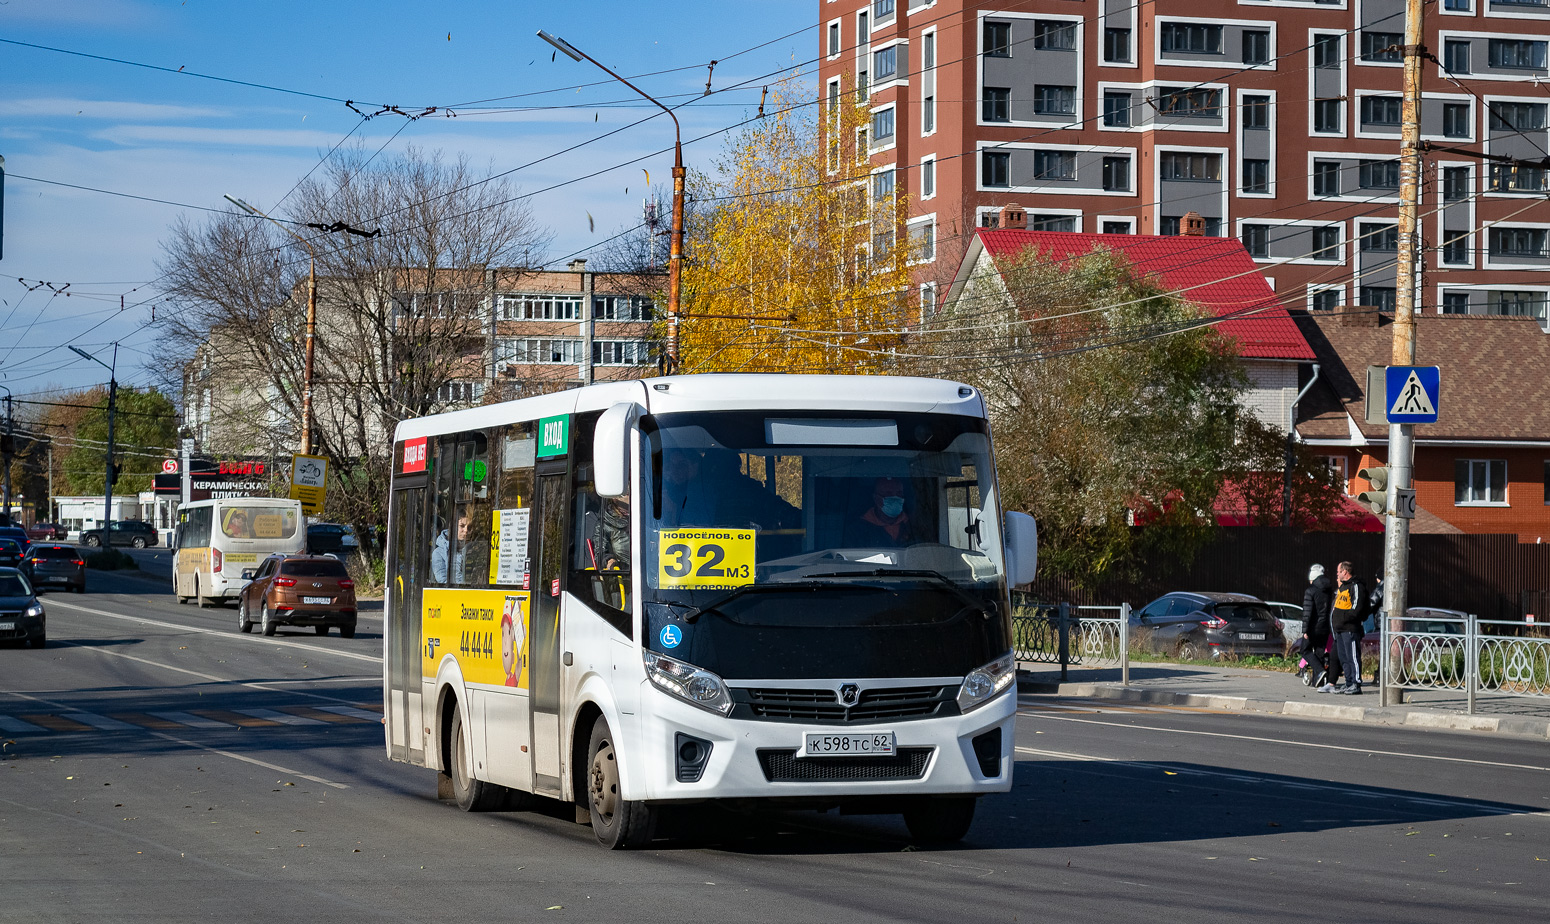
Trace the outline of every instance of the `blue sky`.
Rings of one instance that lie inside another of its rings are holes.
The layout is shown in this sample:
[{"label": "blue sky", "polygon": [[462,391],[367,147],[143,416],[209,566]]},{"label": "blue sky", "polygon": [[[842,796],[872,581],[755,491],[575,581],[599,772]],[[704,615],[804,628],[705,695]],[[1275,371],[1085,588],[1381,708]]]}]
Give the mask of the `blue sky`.
[{"label": "blue sky", "polygon": [[[0,383],[20,395],[99,383],[104,370],[64,349],[67,344],[110,353],[117,340],[121,382],[148,381],[148,366],[160,362],[145,302],[155,296],[156,261],[169,223],[191,210],[32,182],[26,176],[212,208],[224,207],[223,192],[265,208],[281,197],[350,131],[373,151],[402,129],[387,151],[413,146],[468,156],[475,165],[501,172],[649,116],[645,101],[610,108],[599,104],[630,99],[628,88],[609,82],[600,70],[552,53],[533,33],[540,28],[559,35],[626,76],[685,67],[638,80],[642,88],[667,102],[704,93],[707,62],[718,58],[713,87],[754,81],[748,89],[704,98],[680,112],[685,139],[716,131],[752,114],[764,75],[807,62],[817,51],[817,0],[680,0],[672,3],[457,0],[0,0],[0,38],[171,68],[179,75],[0,42],[0,150],[6,168],[4,257],[0,261]],[[667,184],[672,157],[666,153],[533,197],[534,213],[556,233],[551,257],[568,256],[638,220],[647,169],[656,184]],[[537,190],[671,147],[671,122],[664,116],[513,175],[523,191]],[[413,110],[528,93],[509,105],[556,107],[523,112],[458,109],[456,118],[362,120],[342,103],[193,77],[188,72]],[[688,165],[708,169],[721,140],[716,137],[685,147]],[[68,282],[69,297],[51,293]]]}]

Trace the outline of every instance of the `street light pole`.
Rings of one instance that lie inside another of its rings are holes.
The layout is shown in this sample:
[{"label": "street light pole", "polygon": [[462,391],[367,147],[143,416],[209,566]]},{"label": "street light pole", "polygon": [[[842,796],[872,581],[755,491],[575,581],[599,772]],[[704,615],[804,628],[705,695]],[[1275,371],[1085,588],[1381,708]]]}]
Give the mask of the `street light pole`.
[{"label": "street light pole", "polygon": [[0,457],[3,457],[4,472],[3,497],[3,507],[0,512],[5,515],[7,524],[11,523],[10,519],[12,488],[11,465],[14,448],[14,423],[11,391],[7,386],[0,385],[6,392],[5,401],[6,415],[4,436],[0,440]]},{"label": "street light pole", "polygon": [[307,455],[312,454],[312,392],[316,319],[316,298],[315,251],[308,242],[289,228],[242,200],[225,194],[226,199],[251,214],[268,220],[295,238],[309,253],[308,302],[305,335],[301,425],[300,454]]},{"label": "street light pole", "polygon": [[673,187],[672,226],[670,242],[669,287],[668,296],[668,331],[666,373],[673,374],[678,370],[682,247],[683,237],[685,171],[682,155],[680,124],[673,111],[610,69],[562,39],[539,29],[536,35],[577,62],[585,59],[660,108],[673,119],[675,130],[674,165],[672,169]]},{"label": "street light pole", "polygon": [[[116,357],[118,345],[115,341],[112,366],[103,362],[95,356],[70,344],[69,349],[81,356],[108,368],[110,372],[110,381],[108,401],[108,426],[105,474],[105,498],[104,515],[101,528],[105,530],[109,528],[111,523],[111,507],[113,490],[116,479],[115,450],[116,378]],[[107,536],[103,543],[107,545]]]}]

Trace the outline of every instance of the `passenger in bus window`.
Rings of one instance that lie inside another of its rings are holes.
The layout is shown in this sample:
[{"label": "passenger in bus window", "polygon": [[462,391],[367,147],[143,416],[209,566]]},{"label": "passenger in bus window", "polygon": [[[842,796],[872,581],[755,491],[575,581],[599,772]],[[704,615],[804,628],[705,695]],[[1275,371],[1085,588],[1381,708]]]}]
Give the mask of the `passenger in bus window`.
[{"label": "passenger in bus window", "polygon": [[846,531],[846,544],[853,547],[872,548],[904,547],[914,541],[913,528],[905,508],[904,483],[897,478],[877,478],[874,484],[872,503]]},{"label": "passenger in bus window", "polygon": [[464,583],[466,553],[464,547],[468,539],[470,519],[467,513],[459,513],[456,520],[458,540],[458,550],[452,550],[449,530],[443,530],[436,539],[431,558],[431,566],[433,582],[443,584],[450,583],[459,584]]},{"label": "passenger in bus window", "polygon": [[592,538],[596,563],[600,570],[611,571],[628,570],[630,565],[631,544],[630,529],[630,503],[627,497],[609,498],[603,501],[601,513],[594,528]]}]

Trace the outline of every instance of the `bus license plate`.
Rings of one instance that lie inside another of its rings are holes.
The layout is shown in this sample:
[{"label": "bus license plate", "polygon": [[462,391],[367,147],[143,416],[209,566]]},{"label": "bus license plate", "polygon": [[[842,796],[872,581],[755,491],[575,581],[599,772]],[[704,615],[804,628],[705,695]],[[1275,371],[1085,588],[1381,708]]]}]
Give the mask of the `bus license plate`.
[{"label": "bus license plate", "polygon": [[1242,633],[1238,636],[1243,640],[1256,641],[1262,641],[1266,639],[1266,633]]},{"label": "bus license plate", "polygon": [[327,605],[332,603],[332,597],[303,597],[303,603],[311,605]]},{"label": "bus license plate", "polygon": [[810,757],[837,756],[895,756],[895,734],[890,732],[863,734],[836,734],[825,732],[807,732],[804,737],[803,756]]}]

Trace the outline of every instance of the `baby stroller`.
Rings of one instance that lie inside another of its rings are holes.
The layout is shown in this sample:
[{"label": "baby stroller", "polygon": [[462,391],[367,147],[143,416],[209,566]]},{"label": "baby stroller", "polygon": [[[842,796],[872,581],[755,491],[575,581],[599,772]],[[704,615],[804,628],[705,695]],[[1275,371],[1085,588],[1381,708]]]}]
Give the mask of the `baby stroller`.
[{"label": "baby stroller", "polygon": [[1299,638],[1294,641],[1290,649],[1289,656],[1298,656],[1297,678],[1306,686],[1312,687],[1317,679],[1314,675],[1314,666],[1310,664],[1306,656],[1309,641],[1305,638]]}]

